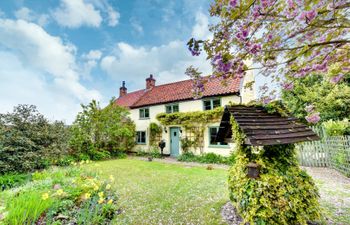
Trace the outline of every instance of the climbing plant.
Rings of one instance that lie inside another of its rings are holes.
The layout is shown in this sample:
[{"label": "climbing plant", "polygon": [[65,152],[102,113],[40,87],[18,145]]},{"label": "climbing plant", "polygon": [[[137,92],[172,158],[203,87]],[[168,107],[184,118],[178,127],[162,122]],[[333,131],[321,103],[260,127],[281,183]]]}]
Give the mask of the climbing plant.
[{"label": "climbing plant", "polygon": [[[229,174],[229,186],[230,198],[236,208],[243,219],[244,223],[248,222],[251,224],[306,224],[311,221],[313,222],[320,219],[320,207],[318,201],[319,196],[318,191],[311,177],[304,171],[300,169],[296,156],[294,144],[277,145],[260,147],[249,146],[244,144],[245,135],[244,134],[233,117],[231,117],[233,139],[236,144],[236,162],[231,168]],[[247,165],[252,162],[259,165],[259,177],[255,179],[247,177]],[[281,109],[276,102],[276,108],[272,111],[273,105],[272,103],[268,111],[275,113]]]},{"label": "climbing plant", "polygon": [[151,124],[150,122],[150,145],[154,147],[157,147],[157,143],[161,140],[162,128],[156,123],[152,122]]},{"label": "climbing plant", "polygon": [[220,121],[223,111],[223,107],[219,107],[212,110],[203,111],[187,112],[165,113],[161,113],[156,116],[157,120],[164,126],[170,126],[172,125],[181,126],[185,131],[183,140],[185,140],[189,146],[186,146],[187,150],[191,147],[197,149],[202,153],[204,145],[204,131],[208,124]]}]

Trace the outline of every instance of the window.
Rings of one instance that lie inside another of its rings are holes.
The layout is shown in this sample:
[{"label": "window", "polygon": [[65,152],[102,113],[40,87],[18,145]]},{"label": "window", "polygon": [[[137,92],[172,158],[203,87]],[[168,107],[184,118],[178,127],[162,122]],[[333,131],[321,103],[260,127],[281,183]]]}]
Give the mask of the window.
[{"label": "window", "polygon": [[148,119],[149,117],[149,108],[143,108],[139,110],[139,113],[140,119]]},{"label": "window", "polygon": [[139,144],[146,144],[146,132],[144,131],[137,131],[136,134],[136,143]]},{"label": "window", "polygon": [[216,142],[216,136],[219,130],[219,127],[209,127],[209,145],[216,146],[227,146],[229,145],[225,142]]},{"label": "window", "polygon": [[217,99],[211,99],[203,100],[204,110],[211,110],[221,106],[221,101],[218,97]]},{"label": "window", "polygon": [[166,113],[172,113],[179,112],[179,105],[177,104],[172,104],[170,105],[166,105]]}]

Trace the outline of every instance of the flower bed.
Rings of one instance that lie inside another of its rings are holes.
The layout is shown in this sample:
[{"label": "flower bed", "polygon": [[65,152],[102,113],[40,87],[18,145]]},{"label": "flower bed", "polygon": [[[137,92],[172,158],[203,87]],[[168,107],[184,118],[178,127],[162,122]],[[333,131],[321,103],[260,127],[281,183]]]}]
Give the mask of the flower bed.
[{"label": "flower bed", "polygon": [[[23,186],[2,192],[0,196],[3,202],[0,202],[0,223],[11,224],[86,224],[107,224],[112,220],[118,211],[116,204],[116,196],[111,190],[111,186],[108,181],[104,181],[93,175],[85,173],[78,167],[70,167],[66,168],[53,168],[32,174],[32,181]],[[111,176],[110,181],[115,180]]]}]

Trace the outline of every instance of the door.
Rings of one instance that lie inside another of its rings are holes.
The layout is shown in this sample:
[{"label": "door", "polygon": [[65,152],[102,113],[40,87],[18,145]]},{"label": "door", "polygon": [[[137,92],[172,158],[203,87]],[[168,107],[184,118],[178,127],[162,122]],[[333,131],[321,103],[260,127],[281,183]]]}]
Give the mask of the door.
[{"label": "door", "polygon": [[179,138],[180,133],[180,129],[177,127],[174,127],[170,128],[170,152],[171,156],[178,156],[179,154],[179,148],[180,136]]}]

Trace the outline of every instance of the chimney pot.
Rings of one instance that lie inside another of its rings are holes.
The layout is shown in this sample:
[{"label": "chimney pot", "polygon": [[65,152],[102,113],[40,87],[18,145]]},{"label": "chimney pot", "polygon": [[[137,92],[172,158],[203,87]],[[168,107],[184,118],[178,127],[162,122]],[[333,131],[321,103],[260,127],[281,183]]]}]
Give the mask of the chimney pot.
[{"label": "chimney pot", "polygon": [[149,78],[146,79],[146,88],[147,90],[153,88],[155,85],[156,80],[154,79],[152,74],[150,74]]},{"label": "chimney pot", "polygon": [[125,81],[123,81],[122,83],[122,87],[121,85],[120,90],[119,97],[122,97],[126,95],[127,93],[127,88],[125,86]]}]

